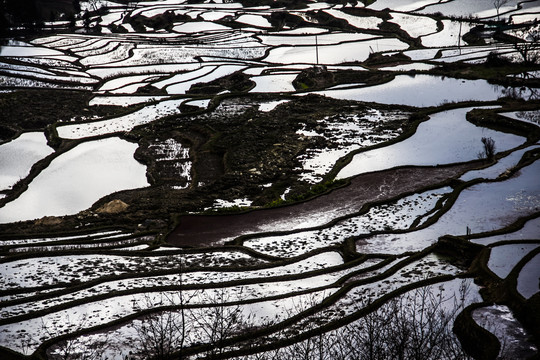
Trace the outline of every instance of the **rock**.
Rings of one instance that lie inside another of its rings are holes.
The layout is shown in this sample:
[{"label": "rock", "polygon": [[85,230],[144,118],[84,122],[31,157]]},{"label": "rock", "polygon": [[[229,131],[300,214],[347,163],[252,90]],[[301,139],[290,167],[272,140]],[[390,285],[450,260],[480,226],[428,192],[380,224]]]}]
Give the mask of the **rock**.
[{"label": "rock", "polygon": [[115,214],[123,212],[127,210],[129,206],[129,205],[122,201],[117,199],[115,199],[105,204],[96,210],[96,213],[101,214]]}]

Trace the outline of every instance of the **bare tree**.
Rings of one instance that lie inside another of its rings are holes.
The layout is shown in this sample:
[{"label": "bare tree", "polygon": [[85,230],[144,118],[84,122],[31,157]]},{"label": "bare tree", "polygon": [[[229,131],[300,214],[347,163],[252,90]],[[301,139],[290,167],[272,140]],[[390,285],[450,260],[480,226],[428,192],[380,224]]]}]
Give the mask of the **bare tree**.
[{"label": "bare tree", "polygon": [[497,20],[500,21],[500,8],[506,4],[507,4],[509,0],[494,0],[493,3],[494,6],[497,12]]},{"label": "bare tree", "polygon": [[197,296],[198,292],[190,292],[184,291],[184,261],[182,258],[180,262],[179,278],[177,283],[178,291],[172,292],[161,292],[153,295],[150,293],[145,293],[142,299],[142,303],[136,304],[140,309],[149,309],[154,308],[156,303],[163,307],[168,309],[152,313],[145,316],[131,325],[137,334],[136,348],[135,353],[138,357],[165,360],[172,359],[174,354],[181,354],[184,348],[191,329],[189,322],[186,318],[186,306],[193,298]]},{"label": "bare tree", "polygon": [[[212,358],[223,353],[225,346],[224,341],[229,338],[243,333],[254,327],[253,322],[254,318],[253,314],[244,314],[242,307],[239,305],[226,305],[231,300],[226,290],[222,288],[212,295],[207,295],[203,302],[211,305],[210,307],[193,309],[190,314],[190,321],[193,327],[194,331],[198,332],[200,343],[210,345],[209,350],[204,354],[206,358]],[[240,294],[242,293],[242,289],[240,289]]]},{"label": "bare tree", "polygon": [[137,8],[138,6],[139,0],[135,0],[133,1],[128,1],[127,5],[127,9],[129,10],[133,10]]},{"label": "bare tree", "polygon": [[[179,352],[183,349],[190,329],[186,321],[185,316],[184,308],[186,301],[182,292],[179,292],[177,301],[168,296],[164,292],[158,295],[161,299],[161,303],[172,305],[180,305],[180,311],[166,310],[150,314],[145,316],[141,319],[133,322],[132,327],[136,332],[137,337],[134,354],[138,357],[146,359],[149,358],[163,360],[168,360],[173,358],[173,354]],[[145,307],[153,306],[154,302],[147,293],[145,296]]]},{"label": "bare tree", "polygon": [[[57,342],[46,350],[47,359],[52,360],[99,360],[104,359],[104,352],[108,346],[108,340],[106,334],[105,337],[98,341],[93,340],[91,344],[89,344],[81,337],[73,337],[61,340]],[[53,323],[47,323],[42,320],[41,330],[44,335],[50,338],[56,337],[64,333],[64,331],[59,324]],[[79,320],[70,320],[69,317],[63,320],[69,323],[78,323],[74,332],[80,331],[82,329],[86,328],[87,322],[86,316]]]},{"label": "bare tree", "polygon": [[[165,360],[182,358],[184,349],[195,344],[205,345],[205,349],[198,355],[207,358],[212,358],[221,354],[227,346],[225,340],[249,330],[253,327],[253,314],[245,315],[240,305],[227,305],[231,300],[225,289],[219,289],[208,294],[203,291],[188,292],[180,290],[176,294],[166,293],[160,293],[152,296],[145,294],[140,307],[146,309],[152,308],[157,302],[168,310],[156,311],[133,322],[131,326],[136,332],[137,337],[130,359],[154,359]],[[196,296],[198,300],[197,303],[205,304],[200,308],[191,302]],[[187,305],[193,305],[187,310]]]},{"label": "bare tree", "polygon": [[87,0],[88,4],[93,7],[93,11],[97,12],[101,6],[102,5],[102,1],[100,0]]},{"label": "bare tree", "polygon": [[434,293],[432,287],[425,287],[399,298],[394,299],[377,310],[346,326],[337,330],[329,351],[334,358],[366,360],[381,359],[414,359],[418,360],[437,359],[456,359],[465,358],[458,341],[452,333],[452,323],[459,306],[446,310],[444,303],[449,300],[444,300],[441,293]]},{"label": "bare tree", "polygon": [[452,330],[454,320],[458,313],[463,310],[468,289],[466,281],[461,286],[459,295],[449,298],[444,298],[442,289],[427,287],[420,288],[390,301],[376,310],[345,326],[280,349],[246,357],[246,359],[329,360],[333,359],[348,360],[403,359],[423,360],[434,359],[446,360],[469,359]]},{"label": "bare tree", "polygon": [[492,160],[494,157],[496,148],[495,143],[495,141],[490,137],[482,137],[483,150],[482,151],[478,153],[478,158],[483,159]]},{"label": "bare tree", "polygon": [[537,30],[536,32],[530,32],[524,40],[519,42],[514,43],[514,49],[521,55],[522,59],[525,64],[535,64],[539,62],[540,58],[540,34]]}]

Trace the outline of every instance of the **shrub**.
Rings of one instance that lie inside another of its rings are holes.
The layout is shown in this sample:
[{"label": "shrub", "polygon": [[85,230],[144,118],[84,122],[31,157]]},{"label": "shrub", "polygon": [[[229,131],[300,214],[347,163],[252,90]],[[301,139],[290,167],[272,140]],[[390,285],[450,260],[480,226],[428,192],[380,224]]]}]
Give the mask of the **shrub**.
[{"label": "shrub", "polygon": [[481,142],[482,140],[483,146],[483,151],[478,154],[479,159],[484,159],[491,160],[494,158],[496,146],[495,148],[495,141],[490,137],[482,137]]}]

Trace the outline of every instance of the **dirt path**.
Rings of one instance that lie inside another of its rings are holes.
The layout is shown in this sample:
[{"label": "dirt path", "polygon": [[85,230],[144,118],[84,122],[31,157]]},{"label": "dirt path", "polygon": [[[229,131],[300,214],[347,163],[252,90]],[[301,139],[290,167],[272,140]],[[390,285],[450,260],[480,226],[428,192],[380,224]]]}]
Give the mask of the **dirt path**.
[{"label": "dirt path", "polygon": [[451,178],[458,176],[467,170],[473,168],[476,164],[463,164],[445,167],[411,167],[387,170],[378,172],[359,175],[351,181],[351,185],[337,190],[309,201],[285,207],[258,210],[243,214],[227,215],[187,215],[181,217],[179,225],[169,236],[167,240],[172,244],[179,246],[201,246],[232,239],[244,234],[262,232],[291,230],[323,225],[335,218],[359,211],[364,204],[376,201],[383,201],[406,193],[419,191],[426,187],[439,184]]}]

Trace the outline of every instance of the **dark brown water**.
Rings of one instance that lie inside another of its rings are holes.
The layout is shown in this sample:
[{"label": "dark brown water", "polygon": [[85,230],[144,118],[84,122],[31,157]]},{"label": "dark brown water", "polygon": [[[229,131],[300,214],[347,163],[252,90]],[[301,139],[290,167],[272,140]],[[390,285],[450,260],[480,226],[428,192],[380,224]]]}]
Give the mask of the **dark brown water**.
[{"label": "dark brown water", "polygon": [[283,207],[257,210],[242,214],[224,215],[187,215],[181,217],[179,225],[169,236],[167,240],[172,244],[179,246],[194,246],[209,245],[223,240],[237,237],[241,235],[260,232],[277,231],[284,231],[323,225],[333,218],[358,212],[366,203],[387,200],[403,194],[417,192],[427,187],[442,183],[447,180],[458,176],[468,169],[473,168],[470,164],[442,167],[412,167],[393,169],[372,173],[363,174],[354,178],[349,186],[335,190],[330,193],[302,203]]}]

